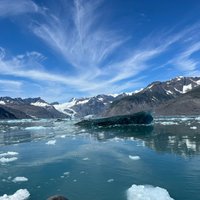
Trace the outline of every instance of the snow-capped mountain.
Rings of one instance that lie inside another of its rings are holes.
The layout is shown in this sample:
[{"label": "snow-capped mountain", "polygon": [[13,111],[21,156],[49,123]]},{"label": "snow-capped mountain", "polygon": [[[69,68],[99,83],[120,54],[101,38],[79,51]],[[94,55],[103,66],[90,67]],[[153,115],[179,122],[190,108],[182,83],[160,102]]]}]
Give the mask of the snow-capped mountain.
[{"label": "snow-capped mountain", "polygon": [[114,96],[116,95],[97,95],[97,96],[86,98],[82,98],[78,99],[74,98],[69,101],[69,102],[61,104],[57,104],[53,106],[59,111],[72,117],[83,117],[89,115],[98,115],[102,113],[108,105],[112,103],[120,95]]},{"label": "snow-capped mountain", "polygon": [[[98,95],[93,97],[79,98],[80,99],[73,98],[68,102],[60,104],[57,102],[49,103],[40,98],[26,98],[28,99],[5,97],[0,97],[0,118],[63,118],[68,117],[72,118],[74,117],[109,116],[127,114],[137,112],[143,110],[147,110],[162,113],[161,110],[165,110],[164,109],[163,105],[167,104],[172,105],[172,104],[168,103],[172,100],[177,99],[180,101],[181,97],[185,95],[190,91],[192,91],[199,86],[200,88],[200,77],[176,77],[176,78],[163,82],[157,81],[150,84],[145,88],[135,92],[118,94]],[[178,104],[174,102],[173,107]],[[194,102],[192,105],[198,106]],[[181,105],[179,105],[179,110],[181,110]],[[167,112],[163,113],[171,114]],[[185,98],[186,100],[189,98]]]},{"label": "snow-capped mountain", "polygon": [[127,96],[115,101],[108,107],[104,113],[105,116],[108,116],[124,114],[129,114],[135,112],[141,111],[142,110],[155,111],[155,108],[167,102],[172,99],[174,99],[192,90],[198,86],[200,85],[200,77],[178,77],[168,81],[162,82],[158,81],[152,83],[142,90],[141,91],[130,96]]},{"label": "snow-capped mountain", "polygon": [[14,118],[63,118],[67,116],[54,108],[54,106],[53,106],[42,99],[40,98],[28,98],[24,99],[20,98],[2,97],[0,97],[0,107],[2,111],[2,118],[7,118],[5,117],[8,116],[9,119],[11,115],[13,119]]}]

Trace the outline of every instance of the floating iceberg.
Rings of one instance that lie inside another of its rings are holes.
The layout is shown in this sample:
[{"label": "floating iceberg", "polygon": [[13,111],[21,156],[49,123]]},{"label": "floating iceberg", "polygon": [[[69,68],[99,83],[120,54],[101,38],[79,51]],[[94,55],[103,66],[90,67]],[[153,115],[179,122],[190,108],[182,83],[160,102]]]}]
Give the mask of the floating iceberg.
[{"label": "floating iceberg", "polygon": [[24,182],[28,181],[28,178],[24,177],[17,177],[12,180],[14,183],[19,182]]},{"label": "floating iceberg", "polygon": [[198,128],[195,126],[191,127],[189,128],[195,130]]},{"label": "floating iceberg", "polygon": [[0,200],[26,200],[30,195],[29,191],[26,189],[21,189],[17,191],[12,195],[10,195],[4,194],[4,195],[0,197]]},{"label": "floating iceberg", "polygon": [[141,158],[139,156],[135,156],[129,155],[129,158],[133,160],[139,160]]},{"label": "floating iceberg", "polygon": [[17,152],[13,152],[9,151],[6,153],[2,153],[1,152],[0,157],[9,156],[14,156],[20,154]]},{"label": "floating iceberg", "polygon": [[159,187],[155,187],[148,185],[132,185],[127,191],[127,200],[160,200],[173,200],[173,198],[171,198],[167,190]]},{"label": "floating iceberg", "polygon": [[7,157],[2,157],[1,159],[0,157],[0,162],[3,163],[13,162],[14,161],[18,159],[17,157],[5,158]]},{"label": "floating iceberg", "polygon": [[57,140],[51,140],[46,143],[48,145],[55,145],[56,141]]}]

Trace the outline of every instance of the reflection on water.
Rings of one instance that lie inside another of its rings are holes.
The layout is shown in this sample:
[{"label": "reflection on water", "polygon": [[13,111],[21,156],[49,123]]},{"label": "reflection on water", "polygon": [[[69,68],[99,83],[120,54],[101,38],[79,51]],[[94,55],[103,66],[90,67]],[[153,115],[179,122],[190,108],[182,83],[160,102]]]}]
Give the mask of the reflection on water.
[{"label": "reflection on water", "polygon": [[155,151],[173,153],[185,156],[195,154],[200,152],[200,135],[199,131],[200,127],[200,123],[199,118],[165,118],[163,119],[157,119],[153,125],[143,126],[119,126],[103,128],[83,129],[79,127],[72,125],[76,122],[67,121],[63,120],[22,120],[0,121],[0,145],[6,145],[26,142],[30,142],[34,140],[50,139],[63,134],[68,135],[77,135],[86,132],[90,134],[94,137],[99,141],[103,141],[118,137],[122,139],[139,139],[143,141],[146,146],[151,148],[155,150]]},{"label": "reflection on water", "polygon": [[[141,193],[137,190],[145,187],[139,185],[153,185],[147,189],[151,192],[156,190],[154,186],[158,186],[167,190],[172,198],[184,200],[185,199],[195,200],[199,198],[200,178],[200,171],[199,167],[200,161],[200,119],[196,118],[164,118],[155,120],[153,125],[147,126],[117,126],[113,127],[85,129],[74,125],[75,121],[61,120],[26,120],[0,121],[0,198],[4,193],[13,194],[20,189],[28,189],[31,195],[31,199],[45,199],[49,196],[61,193],[67,196],[72,200],[90,199],[101,200],[127,200],[126,191]],[[21,177],[16,180],[29,179],[25,182],[13,182],[17,177]]]}]

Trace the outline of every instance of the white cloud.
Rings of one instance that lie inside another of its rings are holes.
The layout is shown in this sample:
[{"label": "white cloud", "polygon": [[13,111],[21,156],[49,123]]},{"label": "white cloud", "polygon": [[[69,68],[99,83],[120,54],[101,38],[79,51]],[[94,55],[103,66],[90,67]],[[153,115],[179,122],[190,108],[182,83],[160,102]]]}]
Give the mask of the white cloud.
[{"label": "white cloud", "polygon": [[5,17],[16,16],[29,13],[39,12],[40,8],[39,7],[37,4],[30,0],[0,0],[0,17]]},{"label": "white cloud", "polygon": [[[171,63],[172,63],[180,70],[186,73],[187,74],[195,74],[198,68],[200,63],[198,59],[194,59],[192,56],[196,53],[200,52],[200,43],[199,41],[191,44],[187,44],[187,47],[174,58],[172,59]],[[192,42],[194,42],[193,40]]]},{"label": "white cloud", "polygon": [[[176,69],[178,66],[180,70],[192,73],[198,73],[197,66],[198,62],[192,58],[193,54],[200,50],[200,44],[197,36],[191,37],[193,33],[198,32],[200,27],[198,23],[177,33],[173,29],[153,36],[153,34],[143,39],[138,46],[127,49],[123,52],[123,48],[131,38],[122,31],[115,30],[102,20],[103,19],[102,4],[103,0],[74,0],[71,6],[65,1],[58,1],[60,4],[60,11],[42,8],[31,0],[19,0],[9,6],[8,2],[12,1],[0,0],[0,17],[5,16],[19,15],[29,13],[39,14],[39,21],[35,18],[31,20],[28,26],[33,33],[55,52],[58,57],[62,56],[66,62],[66,68],[57,66],[57,72],[50,71],[48,66],[42,63],[46,58],[41,54],[34,51],[11,57],[7,56],[4,49],[0,48],[0,73],[3,75],[10,75],[16,77],[21,77],[25,79],[29,79],[41,85],[51,94],[54,89],[62,93],[66,90],[86,93],[90,95],[101,93],[115,93],[139,86],[141,87],[142,78],[144,78],[142,73],[146,70],[150,68],[149,62],[155,59],[159,60],[159,56],[171,50],[172,46],[177,44],[183,48],[182,52],[174,54],[169,59]],[[171,63],[168,61],[163,61],[163,67],[166,63]],[[12,12],[15,6],[16,10]],[[70,75],[68,72],[70,66]]]}]

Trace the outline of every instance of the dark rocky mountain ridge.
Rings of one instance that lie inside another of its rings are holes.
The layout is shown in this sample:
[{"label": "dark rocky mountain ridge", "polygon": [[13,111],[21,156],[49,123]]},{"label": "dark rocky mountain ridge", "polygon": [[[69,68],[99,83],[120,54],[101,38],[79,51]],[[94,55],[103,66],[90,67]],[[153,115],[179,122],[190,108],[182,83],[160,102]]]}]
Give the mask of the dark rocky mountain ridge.
[{"label": "dark rocky mountain ridge", "polygon": [[[2,97],[0,97],[0,107],[2,111],[1,117],[0,118],[14,118],[18,119],[25,118],[63,118],[67,117],[66,115],[58,111],[51,105],[46,102],[39,97],[37,98],[28,98],[24,99],[20,98]],[[4,115],[3,113],[4,111]]]},{"label": "dark rocky mountain ridge", "polygon": [[153,83],[149,85],[141,91],[137,93],[130,96],[127,96],[115,101],[107,108],[103,114],[105,116],[111,116],[125,114],[130,114],[135,112],[144,111],[150,111],[155,113],[155,115],[159,114],[161,112],[157,113],[158,109],[157,108],[162,105],[169,101],[177,98],[180,96],[184,96],[184,94],[200,85],[200,77],[178,77],[176,78],[168,81],[162,82],[158,81]]}]

